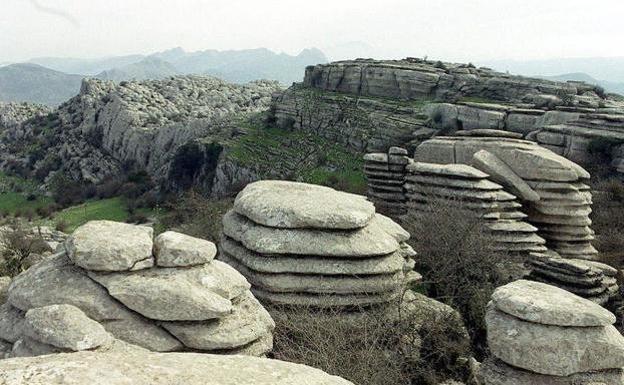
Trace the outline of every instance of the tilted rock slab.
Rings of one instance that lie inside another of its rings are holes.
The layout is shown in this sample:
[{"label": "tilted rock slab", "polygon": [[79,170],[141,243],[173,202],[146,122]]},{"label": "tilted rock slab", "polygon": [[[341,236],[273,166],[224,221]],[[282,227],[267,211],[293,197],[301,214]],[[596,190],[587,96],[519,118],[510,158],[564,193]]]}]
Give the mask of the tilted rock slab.
[{"label": "tilted rock slab", "polygon": [[196,238],[183,234],[171,231],[166,231],[155,238],[153,247],[157,266],[165,267],[184,267],[205,264],[213,260],[217,253],[215,244],[206,240]]}]

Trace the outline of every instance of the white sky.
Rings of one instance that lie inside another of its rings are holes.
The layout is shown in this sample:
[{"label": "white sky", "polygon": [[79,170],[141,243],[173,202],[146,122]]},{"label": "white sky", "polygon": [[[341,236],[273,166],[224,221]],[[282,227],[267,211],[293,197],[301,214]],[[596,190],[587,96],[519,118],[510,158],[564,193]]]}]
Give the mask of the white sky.
[{"label": "white sky", "polygon": [[326,48],[354,41],[365,42],[376,48],[378,55],[393,57],[413,56],[462,61],[478,61],[496,59],[541,59],[565,57],[624,56],[624,0],[317,0],[0,0],[0,62],[25,60],[33,57],[50,56],[91,57],[137,53],[148,53],[179,46],[187,50],[214,49],[238,49],[264,47],[293,54],[306,47]]}]

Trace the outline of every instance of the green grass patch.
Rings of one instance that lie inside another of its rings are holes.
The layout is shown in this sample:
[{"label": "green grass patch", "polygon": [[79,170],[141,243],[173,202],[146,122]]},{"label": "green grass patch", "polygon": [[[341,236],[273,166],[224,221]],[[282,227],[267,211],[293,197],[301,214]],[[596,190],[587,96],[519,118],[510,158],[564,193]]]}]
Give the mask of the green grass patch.
[{"label": "green grass patch", "polygon": [[310,132],[258,126],[248,122],[241,125],[247,130],[246,134],[236,139],[228,145],[228,153],[231,158],[243,165],[251,168],[258,172],[262,178],[279,178],[330,186],[347,191],[363,193],[366,186],[365,178],[363,172],[363,160],[361,154],[349,151],[342,146]]}]

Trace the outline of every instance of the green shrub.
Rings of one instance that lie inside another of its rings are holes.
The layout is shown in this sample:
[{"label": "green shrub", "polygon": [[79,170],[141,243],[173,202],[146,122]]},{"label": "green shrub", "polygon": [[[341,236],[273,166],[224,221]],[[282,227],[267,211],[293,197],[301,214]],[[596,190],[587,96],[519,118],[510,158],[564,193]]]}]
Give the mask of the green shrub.
[{"label": "green shrub", "polygon": [[0,276],[8,276],[13,277],[22,272],[24,268],[23,264],[28,257],[32,254],[40,254],[53,251],[40,235],[27,231],[19,225],[13,224],[0,233],[0,247],[1,251],[0,262]]}]

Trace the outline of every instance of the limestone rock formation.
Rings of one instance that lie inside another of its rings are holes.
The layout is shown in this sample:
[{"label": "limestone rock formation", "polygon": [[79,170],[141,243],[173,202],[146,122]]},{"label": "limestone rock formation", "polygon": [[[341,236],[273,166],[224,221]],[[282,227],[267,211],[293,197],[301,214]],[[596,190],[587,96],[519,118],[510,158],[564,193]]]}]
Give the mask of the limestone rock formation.
[{"label": "limestone rock formation", "polygon": [[57,354],[39,357],[17,358],[0,361],[0,383],[7,385],[87,385],[97,384],[118,385],[165,385],[182,383],[188,385],[295,385],[306,384],[329,385],[353,385],[349,382],[339,377],[329,375],[320,370],[303,365],[253,357],[233,356],[229,357],[191,353],[155,353],[134,349],[120,349],[105,353],[84,352],[68,354]]},{"label": "limestone rock formation", "polygon": [[423,141],[437,135],[486,130],[503,130],[506,136],[533,140],[574,161],[582,163],[591,159],[596,143],[610,143],[610,148],[600,150],[612,158],[614,168],[623,169],[624,149],[624,105],[622,99],[608,95],[599,87],[581,82],[560,82],[512,75],[466,64],[438,62],[414,58],[400,60],[385,60],[359,59],[312,66],[307,69],[304,81],[275,96],[272,111],[275,121],[282,125],[321,133],[325,137],[340,140],[346,145],[363,152],[386,152],[391,146],[406,146],[412,149]]},{"label": "limestone rock formation", "polygon": [[364,155],[364,170],[368,183],[368,190],[367,195],[374,203],[377,210],[382,213],[389,215],[393,217],[397,217],[405,214],[405,203],[407,200],[404,189],[405,179],[405,168],[409,162],[409,158],[405,149],[398,147],[391,147],[387,153],[373,153]]},{"label": "limestone rock formation", "polygon": [[[363,197],[349,195],[327,188],[319,188],[301,183],[277,181],[264,181],[248,185],[238,196],[231,211],[225,215],[219,259],[231,264],[251,282],[252,290],[257,297],[268,302],[291,305],[309,305],[321,307],[363,306],[388,302],[399,295],[405,282],[417,276],[412,272],[414,251],[404,243],[410,235],[390,219],[374,213],[370,204],[365,202]],[[310,206],[308,202],[316,200],[319,193],[330,203],[331,210]],[[282,199],[274,199],[273,185]],[[267,222],[280,227],[268,227]],[[359,208],[354,212],[350,211],[355,207]]]},{"label": "limestone rock formation", "polygon": [[576,259],[564,259],[557,256],[547,255],[535,255],[528,262],[531,269],[528,279],[550,284],[568,291],[597,303],[603,305],[618,296],[619,288],[617,281],[617,269],[599,262]]},{"label": "limestone rock formation", "polygon": [[[212,260],[216,249],[214,244],[169,231],[153,246],[151,228],[95,220],[77,228],[64,245],[67,249],[35,265],[15,278],[8,289],[8,302],[0,307],[0,340],[13,345],[12,356],[36,355],[50,352],[91,349],[100,345],[109,347],[111,340],[132,344],[154,351],[177,351],[192,350],[223,354],[242,354],[263,355],[272,349],[272,331],[275,323],[249,291],[250,285],[245,278],[225,263]],[[174,261],[175,267],[154,266],[153,260]],[[136,263],[147,259],[153,263]]]},{"label": "limestone rock formation", "polygon": [[516,383],[511,380],[518,378],[518,383],[572,384],[581,379],[591,383],[621,384],[624,362],[624,338],[612,325],[615,317],[604,309],[591,302],[561,289],[540,283],[520,280],[499,288],[495,292],[488,307],[486,318],[489,348],[493,356],[483,365],[482,374],[486,385]]},{"label": "limestone rock formation", "polygon": [[[132,163],[137,170],[145,170],[157,183],[176,178],[170,172],[177,157],[184,156],[186,150],[200,152],[204,145],[209,153],[198,155],[194,170],[186,170],[192,177],[201,174],[202,167],[208,167],[212,173],[221,148],[220,144],[231,137],[228,123],[233,116],[261,111],[269,106],[272,93],[281,88],[276,82],[259,81],[243,85],[234,85],[211,77],[193,76],[175,76],[160,80],[136,81],[116,83],[93,79],[84,79],[79,94],[62,105],[44,119],[34,120],[15,126],[0,141],[7,147],[0,157],[0,167],[7,169],[16,163],[40,173],[44,179],[50,171],[57,171],[62,165],[62,171],[75,180],[98,183],[111,176],[122,174],[124,164]],[[27,161],[31,154],[24,144],[36,142],[46,143],[39,160],[31,165]],[[180,180],[170,180],[175,185]]]},{"label": "limestone rock formation", "polygon": [[[522,210],[528,215],[527,221],[538,228],[538,234],[545,239],[548,248],[567,258],[594,260],[597,256],[597,251],[591,244],[593,234],[590,228],[591,192],[585,183],[590,177],[589,173],[578,165],[532,142],[522,140],[487,137],[438,137],[423,143],[417,148],[414,157],[415,161],[445,164],[459,163],[478,167],[484,163],[478,160],[484,155],[483,151],[490,153],[489,158],[495,157],[514,173],[505,177],[510,171],[493,176],[497,182],[516,192],[521,188],[527,192],[518,194],[525,197],[531,192],[531,199],[521,200]],[[523,180],[527,184],[521,186],[519,180]],[[532,191],[540,197],[536,201]]]},{"label": "limestone rock formation", "polygon": [[491,232],[496,243],[495,249],[522,257],[522,261],[532,253],[538,253],[546,251],[545,240],[537,235],[537,228],[525,222],[526,215],[520,211],[522,206],[518,201],[515,196],[509,193],[501,185],[491,181],[488,174],[470,166],[458,164],[441,164],[414,162],[407,166],[406,183],[405,187],[409,201],[407,205],[410,216],[417,220],[419,212],[425,212],[441,205],[448,205],[457,208],[459,215],[471,215],[482,219],[485,226]]}]

